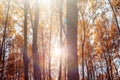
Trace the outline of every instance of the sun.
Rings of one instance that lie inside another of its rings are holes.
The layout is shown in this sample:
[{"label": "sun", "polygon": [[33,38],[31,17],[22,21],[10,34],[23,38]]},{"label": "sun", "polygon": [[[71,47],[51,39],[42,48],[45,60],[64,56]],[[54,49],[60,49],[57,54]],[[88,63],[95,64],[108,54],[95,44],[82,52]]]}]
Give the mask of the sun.
[{"label": "sun", "polygon": [[53,51],[53,53],[56,57],[60,57],[61,55],[61,49],[59,47],[55,47]]}]

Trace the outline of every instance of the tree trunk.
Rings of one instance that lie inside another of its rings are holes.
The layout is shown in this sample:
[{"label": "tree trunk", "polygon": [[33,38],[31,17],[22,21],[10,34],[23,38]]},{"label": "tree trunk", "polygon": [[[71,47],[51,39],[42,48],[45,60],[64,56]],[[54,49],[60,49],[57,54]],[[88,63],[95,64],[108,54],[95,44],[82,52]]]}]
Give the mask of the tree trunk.
[{"label": "tree trunk", "polygon": [[67,42],[68,46],[67,44],[68,50],[68,80],[79,80],[78,66],[78,62],[77,47],[77,33],[78,19],[78,15],[77,4],[77,0],[67,0]]},{"label": "tree trunk", "polygon": [[42,29],[42,47],[43,59],[43,69],[42,67],[43,71],[42,74],[43,72],[43,80],[45,80],[45,54],[44,49],[45,51],[44,47],[44,43],[43,40],[44,42],[43,33],[43,26]]},{"label": "tree trunk", "polygon": [[24,69],[24,80],[29,80],[28,73],[28,62],[27,49],[27,16],[28,12],[27,14],[28,10],[28,4],[27,0],[25,0],[24,11],[24,48],[23,55]]},{"label": "tree trunk", "polygon": [[59,75],[58,80],[61,80],[62,70],[62,25],[63,27],[62,20],[62,0],[60,0],[60,17],[59,15],[60,21],[60,48],[61,50],[60,57],[59,70]]},{"label": "tree trunk", "polygon": [[5,20],[5,24],[3,36],[2,44],[0,50],[0,58],[2,61],[2,68],[0,78],[2,80],[3,76],[4,76],[4,72],[5,62],[5,55],[6,47],[5,49],[6,44],[5,46],[6,34],[8,21],[8,18],[10,6],[10,0],[8,1],[7,12]]},{"label": "tree trunk", "polygon": [[39,58],[38,50],[37,43],[37,35],[38,25],[39,21],[38,23],[39,19],[39,1],[37,0],[35,2],[35,17],[33,31],[33,41],[32,48],[33,62],[33,70],[34,76],[33,74],[34,80],[41,80],[41,73],[40,67],[39,63],[40,65]]},{"label": "tree trunk", "polygon": [[[50,35],[49,46],[49,67],[48,65],[49,69],[49,75],[48,73],[49,79],[47,80],[51,80],[51,32],[52,34],[51,27],[52,26],[50,23],[50,33],[49,37]],[[52,24],[52,15],[51,17],[51,22]]]}]

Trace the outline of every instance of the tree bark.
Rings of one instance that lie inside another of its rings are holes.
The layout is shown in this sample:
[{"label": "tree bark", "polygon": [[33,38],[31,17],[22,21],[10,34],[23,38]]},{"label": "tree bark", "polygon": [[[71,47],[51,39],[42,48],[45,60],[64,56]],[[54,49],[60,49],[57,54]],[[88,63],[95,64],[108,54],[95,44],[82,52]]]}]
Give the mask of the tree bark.
[{"label": "tree bark", "polygon": [[24,48],[23,55],[24,69],[24,80],[29,80],[28,73],[28,62],[27,49],[27,21],[28,7],[28,2],[29,1],[25,0],[24,11]]},{"label": "tree bark", "polygon": [[67,0],[67,42],[68,46],[67,44],[68,50],[68,80],[79,80],[78,66],[78,62],[77,47],[77,33],[78,19],[78,15],[77,4],[77,0]]},{"label": "tree bark", "polygon": [[34,80],[41,80],[41,72],[40,67],[39,63],[40,65],[39,58],[38,50],[37,43],[37,33],[39,22],[39,1],[37,0],[35,2],[35,17],[33,31],[33,41],[32,48],[33,62],[33,70],[34,76],[33,74]]}]

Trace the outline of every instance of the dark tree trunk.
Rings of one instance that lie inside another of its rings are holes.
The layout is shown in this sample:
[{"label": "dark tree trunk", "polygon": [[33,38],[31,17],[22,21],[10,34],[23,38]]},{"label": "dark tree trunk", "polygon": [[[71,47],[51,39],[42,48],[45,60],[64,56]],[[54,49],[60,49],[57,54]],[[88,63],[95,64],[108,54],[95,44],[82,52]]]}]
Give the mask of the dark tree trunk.
[{"label": "dark tree trunk", "polygon": [[29,1],[25,0],[24,11],[24,48],[23,55],[24,69],[24,80],[29,80],[28,73],[28,62],[27,49],[27,16],[28,12],[27,14],[28,10],[28,2]]},{"label": "dark tree trunk", "polygon": [[[84,42],[83,40],[82,47],[82,80],[84,80]],[[85,33],[85,32],[84,31],[84,33]],[[85,39],[85,38],[84,37],[84,39]]]},{"label": "dark tree trunk", "polygon": [[0,78],[2,80],[3,76],[4,76],[4,72],[5,62],[5,55],[6,47],[5,49],[6,45],[5,42],[6,38],[6,34],[8,21],[9,12],[10,6],[10,0],[8,1],[7,12],[5,20],[5,24],[3,36],[2,44],[0,50],[0,58],[2,61],[2,66]]},{"label": "dark tree trunk", "polygon": [[33,74],[34,80],[41,80],[41,72],[40,67],[39,63],[40,65],[39,58],[38,50],[37,43],[37,33],[39,22],[39,0],[36,0],[35,3],[35,17],[33,31],[33,42],[32,47],[33,61],[33,70],[34,76]]},{"label": "dark tree trunk", "polygon": [[79,80],[78,63],[78,59],[77,50],[77,33],[78,19],[78,15],[77,4],[77,0],[67,0],[67,42],[68,46],[67,44],[68,50],[68,80]]}]

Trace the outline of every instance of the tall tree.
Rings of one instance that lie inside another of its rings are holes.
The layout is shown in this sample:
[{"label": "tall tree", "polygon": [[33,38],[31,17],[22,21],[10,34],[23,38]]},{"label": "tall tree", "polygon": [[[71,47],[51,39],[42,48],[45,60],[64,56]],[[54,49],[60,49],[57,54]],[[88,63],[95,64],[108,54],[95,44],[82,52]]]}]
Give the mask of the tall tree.
[{"label": "tall tree", "polygon": [[33,77],[34,75],[34,80],[41,80],[41,72],[39,64],[40,64],[39,61],[39,57],[37,43],[37,33],[39,22],[39,0],[36,0],[35,3],[35,17],[33,31],[33,42],[32,47],[33,61],[33,67],[34,73]]},{"label": "tall tree", "polygon": [[2,67],[1,74],[0,78],[2,79],[4,75],[4,71],[5,63],[5,58],[6,46],[5,47],[6,43],[5,45],[6,37],[7,30],[8,22],[9,13],[10,5],[10,0],[8,1],[7,12],[5,20],[5,25],[3,35],[2,44],[0,50],[0,59],[2,59]]},{"label": "tall tree", "polygon": [[52,16],[51,14],[51,18],[50,27],[50,33],[49,38],[50,36],[49,43],[49,51],[48,58],[49,56],[49,61],[48,66],[49,64],[49,80],[51,80],[51,41],[52,31],[51,26],[52,20]]},{"label": "tall tree", "polygon": [[60,11],[60,17],[59,15],[60,21],[60,46],[61,52],[60,53],[60,57],[59,70],[59,75],[58,80],[61,80],[62,70],[62,25],[63,27],[62,20],[62,0],[60,0],[60,9],[59,7]]},{"label": "tall tree", "polygon": [[28,62],[27,49],[27,21],[28,7],[28,2],[29,1],[25,0],[24,7],[24,46],[23,55],[24,69],[24,80],[29,80],[28,75]]},{"label": "tall tree", "polygon": [[67,37],[68,51],[68,80],[79,80],[78,66],[78,62],[77,47],[77,32],[78,18],[78,13],[77,4],[77,0],[67,0]]}]

